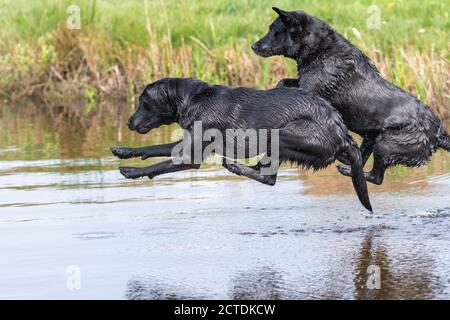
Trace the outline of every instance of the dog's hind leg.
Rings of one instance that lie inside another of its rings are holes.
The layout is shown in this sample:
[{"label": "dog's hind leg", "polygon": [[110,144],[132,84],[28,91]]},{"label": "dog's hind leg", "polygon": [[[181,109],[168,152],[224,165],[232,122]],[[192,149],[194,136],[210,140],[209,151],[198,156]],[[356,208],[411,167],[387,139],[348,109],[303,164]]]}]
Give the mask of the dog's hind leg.
[{"label": "dog's hind leg", "polygon": [[365,173],[365,177],[366,181],[370,182],[377,185],[381,185],[383,183],[384,177],[385,172],[387,167],[382,159],[375,154],[374,155],[374,164],[372,169],[369,173]]},{"label": "dog's hind leg", "polygon": [[[373,152],[374,147],[375,143],[375,139],[367,137],[364,137],[361,144],[360,148],[362,159],[362,165],[364,166],[367,162],[370,156]],[[349,166],[350,162],[348,158],[345,156],[340,155],[337,159],[345,165],[339,165],[338,168],[347,166],[348,168],[345,170],[350,170]]]},{"label": "dog's hind leg", "polygon": [[[259,169],[263,166],[260,162],[256,166],[250,167],[241,164],[233,163],[226,163],[226,159],[223,159],[222,164],[226,169],[233,173],[241,176],[245,176],[261,183],[273,186],[276,183],[277,173],[270,175],[263,175]],[[256,167],[259,170],[255,170]]]},{"label": "dog's hind leg", "polygon": [[168,157],[172,155],[172,151],[175,146],[183,140],[167,144],[137,148],[115,147],[111,147],[111,152],[117,157],[121,159],[127,159],[137,157],[141,157],[142,161],[150,157]]},{"label": "dog's hind leg", "polygon": [[[367,181],[377,185],[381,185],[383,183],[385,171],[387,167],[387,165],[385,164],[383,159],[378,152],[374,152],[374,162],[373,167],[371,171],[367,173],[363,173],[366,180]],[[343,166],[338,166],[338,171],[342,174],[346,176],[352,176],[350,167],[349,166],[341,165]]]},{"label": "dog's hind leg", "polygon": [[158,175],[185,170],[193,169],[197,169],[201,166],[199,164],[183,163],[179,163],[181,164],[176,163],[172,160],[168,160],[146,167],[139,168],[137,167],[120,167],[119,169],[121,174],[125,177],[129,179],[134,179],[147,176],[151,179]]},{"label": "dog's hind leg", "polygon": [[364,137],[361,144],[360,148],[362,159],[362,166],[364,166],[367,162],[371,154],[373,153],[374,147],[376,140],[372,138]]}]

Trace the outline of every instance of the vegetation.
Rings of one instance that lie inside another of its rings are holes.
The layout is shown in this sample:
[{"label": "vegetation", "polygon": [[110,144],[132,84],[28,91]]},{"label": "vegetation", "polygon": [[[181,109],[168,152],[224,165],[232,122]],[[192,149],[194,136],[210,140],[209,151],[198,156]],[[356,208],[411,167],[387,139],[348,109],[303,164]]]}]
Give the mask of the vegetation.
[{"label": "vegetation", "polygon": [[[211,82],[262,87],[271,87],[282,77],[296,74],[294,62],[280,57],[262,59],[251,53],[250,44],[266,33],[269,25],[276,15],[271,9],[274,1],[248,0],[195,0],[130,0],[126,1],[112,0],[0,0],[0,95],[5,99],[17,99],[24,96],[40,96],[52,101],[76,97],[86,100],[90,109],[95,107],[95,100],[113,96],[133,98],[135,93],[146,83],[165,76],[192,76]],[[410,91],[427,103],[442,117],[450,117],[449,74],[449,2],[438,0],[423,1],[417,0],[379,1],[365,0],[318,1],[310,0],[278,0],[275,5],[287,10],[301,9],[328,22],[370,56],[384,75],[398,85]],[[74,4],[80,7],[81,30],[69,30],[65,22],[70,15],[66,10]],[[381,24],[379,29],[368,29],[366,23],[371,14],[369,7],[375,3],[380,8]]]}]

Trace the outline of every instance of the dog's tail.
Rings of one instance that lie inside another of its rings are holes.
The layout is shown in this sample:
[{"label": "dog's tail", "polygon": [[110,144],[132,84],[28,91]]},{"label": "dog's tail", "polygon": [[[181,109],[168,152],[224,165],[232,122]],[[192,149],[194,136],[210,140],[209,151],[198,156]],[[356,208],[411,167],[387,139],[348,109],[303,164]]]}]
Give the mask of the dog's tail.
[{"label": "dog's tail", "polygon": [[364,207],[368,210],[372,212],[372,208],[369,197],[368,192],[367,184],[364,175],[363,167],[362,162],[362,157],[359,149],[355,142],[351,140],[351,142],[346,149],[345,152],[351,165],[351,170],[352,182],[357,195],[360,201]]},{"label": "dog's tail", "polygon": [[442,129],[442,133],[441,134],[438,138],[439,142],[439,147],[445,150],[450,152],[450,136],[446,131]]}]

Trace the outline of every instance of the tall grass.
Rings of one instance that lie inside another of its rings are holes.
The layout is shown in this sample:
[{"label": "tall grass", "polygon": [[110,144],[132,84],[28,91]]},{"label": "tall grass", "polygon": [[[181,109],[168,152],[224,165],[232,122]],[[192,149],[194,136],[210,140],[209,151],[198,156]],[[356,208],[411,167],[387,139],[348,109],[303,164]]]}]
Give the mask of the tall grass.
[{"label": "tall grass", "polygon": [[[429,104],[443,117],[450,116],[449,77],[449,2],[437,0],[424,1],[414,0],[387,1],[355,0],[330,1],[296,0],[265,1],[257,0],[199,0],[195,1],[179,0],[109,0],[38,0],[34,1],[14,0],[0,0],[0,95],[10,99],[28,95],[39,95],[53,98],[82,97],[92,99],[108,96],[131,97],[147,82],[166,76],[193,76],[210,82],[261,87],[271,87],[283,76],[296,76],[295,63],[279,57],[262,59],[251,53],[250,44],[264,34],[276,14],[269,7],[276,5],[285,9],[302,9],[327,21],[369,55],[384,75],[398,85],[410,91]],[[81,30],[67,30],[65,22],[68,15],[65,10],[72,4],[80,5],[81,13]],[[368,7],[374,3],[381,7],[381,29],[367,29]]]}]

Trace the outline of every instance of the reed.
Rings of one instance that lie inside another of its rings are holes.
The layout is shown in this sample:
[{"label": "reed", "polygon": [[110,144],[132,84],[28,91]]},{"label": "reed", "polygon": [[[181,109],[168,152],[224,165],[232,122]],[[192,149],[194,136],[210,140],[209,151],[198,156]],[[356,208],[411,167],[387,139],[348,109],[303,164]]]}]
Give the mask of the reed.
[{"label": "reed", "polygon": [[[0,95],[5,99],[17,99],[24,96],[39,96],[56,101],[73,98],[100,99],[107,97],[132,98],[148,82],[167,76],[196,77],[209,82],[266,88],[274,85],[281,77],[296,75],[295,63],[279,57],[262,59],[251,53],[250,44],[264,34],[275,15],[265,1],[243,0],[238,2],[230,0],[164,1],[133,0],[129,1],[106,0],[74,1],[59,0],[15,1],[0,0]],[[443,118],[450,116],[448,38],[449,24],[448,19],[449,5],[446,1],[431,0],[425,4],[419,0],[401,1],[379,1],[381,13],[381,28],[374,30],[366,28],[367,9],[373,2],[368,0],[344,0],[337,6],[335,1],[302,1],[301,8],[292,0],[277,1],[278,6],[287,9],[302,9],[327,21],[369,55],[383,74],[395,83],[416,95],[430,106]],[[81,15],[81,30],[70,30],[66,28],[67,7],[72,4],[79,4]]]}]

